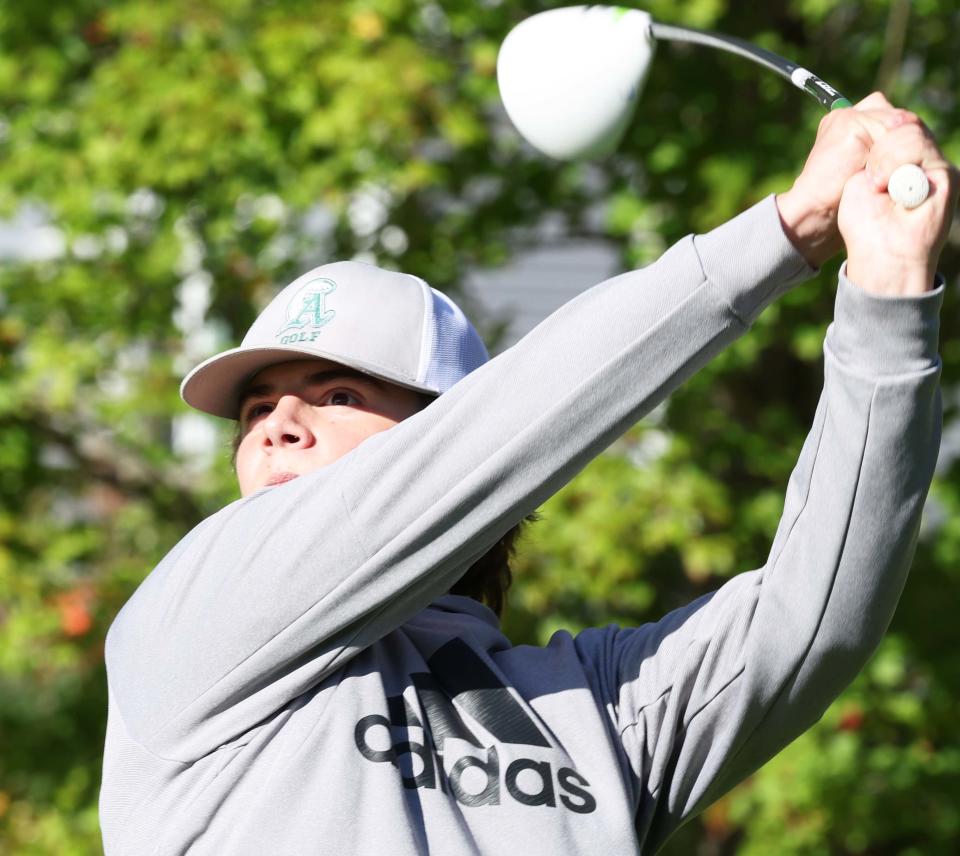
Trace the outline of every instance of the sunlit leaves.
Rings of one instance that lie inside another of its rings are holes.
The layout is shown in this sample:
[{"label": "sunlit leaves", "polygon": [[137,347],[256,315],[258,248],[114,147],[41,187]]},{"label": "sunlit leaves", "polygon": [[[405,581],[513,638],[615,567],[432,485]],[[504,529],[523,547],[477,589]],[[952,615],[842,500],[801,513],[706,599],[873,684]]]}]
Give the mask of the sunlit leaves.
[{"label": "sunlit leaves", "polygon": [[[645,264],[690,230],[707,229],[764,195],[786,189],[802,163],[821,113],[810,98],[744,60],[699,48],[661,45],[622,149],[597,165],[562,165],[544,160],[518,139],[500,109],[495,77],[496,51],[510,25],[550,4],[505,0],[272,0],[54,0],[42,3],[0,1],[0,214],[41,213],[21,263],[7,259],[0,276],[0,852],[70,856],[99,852],[95,805],[104,715],[102,640],[110,620],[146,572],[193,523],[235,496],[223,429],[220,446],[199,457],[174,449],[183,411],[175,392],[179,376],[197,360],[234,343],[278,287],[311,264],[359,255],[455,290],[477,264],[499,264],[536,235],[545,214],[573,237],[598,236],[619,246],[626,264]],[[817,402],[821,342],[832,309],[834,265],[783,299],[740,341],[549,502],[521,547],[507,629],[519,641],[545,641],[555,629],[648,621],[764,561],[782,506],[783,489]],[[953,711],[960,683],[955,614],[960,575],[960,497],[957,460],[944,460],[916,565],[893,630],[877,659],[818,726],[705,818],[680,832],[674,853],[952,853],[960,821],[960,761]],[[724,31],[757,41],[803,63],[855,98],[874,88],[879,63],[892,62],[894,92],[936,129],[954,160],[960,153],[956,8],[941,0],[910,4],[901,59],[887,29],[894,3],[797,0],[760,4],[652,0],[643,6],[659,20]],[[947,291],[941,351],[949,387],[960,368],[955,287]],[[954,241],[941,266],[955,280],[958,256]],[[947,427],[955,426],[960,399],[947,395]]]}]

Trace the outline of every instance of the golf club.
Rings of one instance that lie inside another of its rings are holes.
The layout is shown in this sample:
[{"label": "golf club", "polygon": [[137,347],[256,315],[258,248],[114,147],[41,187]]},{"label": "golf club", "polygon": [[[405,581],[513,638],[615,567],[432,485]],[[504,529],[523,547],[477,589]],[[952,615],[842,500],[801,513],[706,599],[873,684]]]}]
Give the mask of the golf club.
[{"label": "golf club", "polygon": [[[604,156],[614,151],[625,133],[652,60],[658,39],[700,44],[741,55],[781,75],[831,109],[853,106],[847,98],[813,73],[772,52],[735,37],[655,22],[647,12],[621,7],[579,6],[549,10],[525,19],[509,32],[498,56],[498,79],[505,110],[521,135],[544,154],[560,159],[580,159]],[[894,201],[906,208],[914,208],[927,198],[930,186],[922,169],[913,163],[897,167],[888,182],[888,192]]]}]

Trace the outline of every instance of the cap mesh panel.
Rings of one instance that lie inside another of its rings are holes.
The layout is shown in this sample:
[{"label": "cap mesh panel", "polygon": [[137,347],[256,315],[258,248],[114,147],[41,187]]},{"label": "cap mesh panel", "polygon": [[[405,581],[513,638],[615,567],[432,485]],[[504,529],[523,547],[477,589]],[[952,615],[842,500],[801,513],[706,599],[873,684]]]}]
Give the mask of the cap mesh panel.
[{"label": "cap mesh panel", "polygon": [[478,334],[459,308],[441,292],[431,289],[433,297],[432,328],[429,345],[429,359],[424,381],[427,385],[444,392],[460,379],[487,361],[488,355],[485,347]]}]

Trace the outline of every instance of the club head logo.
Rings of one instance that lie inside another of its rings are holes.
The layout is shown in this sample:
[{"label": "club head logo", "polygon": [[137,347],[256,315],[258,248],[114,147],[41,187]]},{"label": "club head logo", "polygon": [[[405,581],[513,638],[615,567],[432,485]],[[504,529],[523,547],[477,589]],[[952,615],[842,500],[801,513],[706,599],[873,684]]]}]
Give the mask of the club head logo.
[{"label": "club head logo", "polygon": [[333,280],[326,278],[316,278],[308,281],[296,292],[286,307],[284,324],[276,334],[281,344],[309,341],[316,339],[320,329],[332,321],[336,314],[335,310],[326,308],[326,298],[335,291],[337,286]]}]

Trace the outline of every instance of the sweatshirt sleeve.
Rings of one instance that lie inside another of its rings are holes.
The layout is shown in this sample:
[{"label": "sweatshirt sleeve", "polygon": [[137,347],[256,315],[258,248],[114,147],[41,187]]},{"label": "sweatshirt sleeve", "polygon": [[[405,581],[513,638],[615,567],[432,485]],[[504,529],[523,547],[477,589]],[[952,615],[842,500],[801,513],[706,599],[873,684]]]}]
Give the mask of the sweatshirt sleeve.
[{"label": "sweatshirt sleeve", "polygon": [[173,760],[192,760],[238,736],[316,684],[442,594],[511,527],[577,473],[594,456],[746,328],[765,305],[810,271],[783,233],[773,196],[706,236],[683,239],[650,267],[620,275],[587,291],[548,318],[518,344],[467,377],[423,411],[367,441],[329,467],[233,503],[198,526],[153,571],[122,610],[109,632],[106,651],[110,689],[128,732],[151,752]]},{"label": "sweatshirt sleeve", "polygon": [[848,281],[842,268],[834,320],[825,339],[824,387],[815,419],[789,483],[782,518],[765,567],[736,577],[715,593],[673,613],[655,624],[627,630],[588,631],[577,640],[584,657],[595,661],[615,717],[636,790],[640,841],[653,853],[681,823],[747,776],[813,723],[859,671],[876,648],[891,619],[913,557],[921,513],[937,459],[941,420],[937,342],[943,286],[919,298],[874,298]]}]

